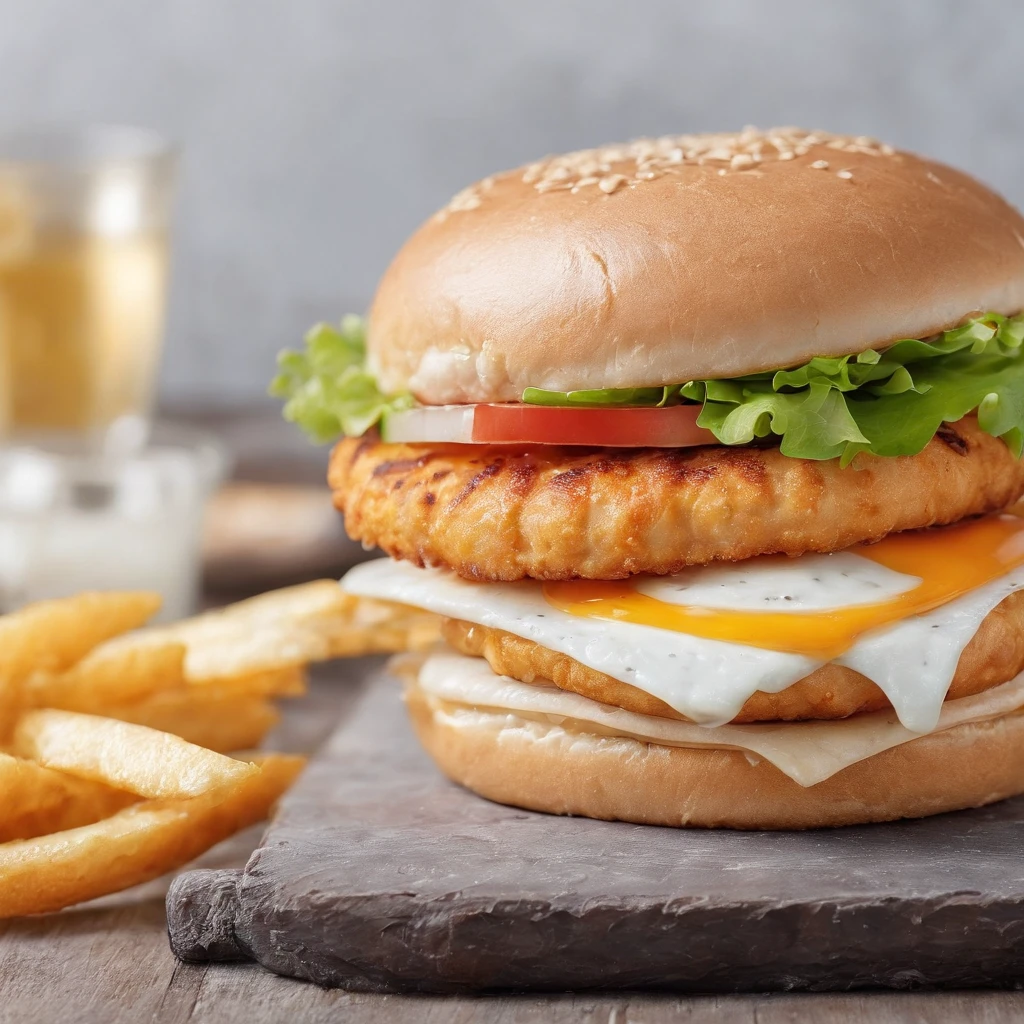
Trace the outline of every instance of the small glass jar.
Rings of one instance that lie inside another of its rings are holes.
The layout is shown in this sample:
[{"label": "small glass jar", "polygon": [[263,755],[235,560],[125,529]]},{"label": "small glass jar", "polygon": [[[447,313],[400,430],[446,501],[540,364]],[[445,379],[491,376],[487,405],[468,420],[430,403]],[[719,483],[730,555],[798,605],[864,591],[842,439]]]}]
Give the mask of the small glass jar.
[{"label": "small glass jar", "polygon": [[203,510],[210,492],[223,480],[228,458],[221,444],[209,434],[158,424],[146,449],[119,458],[11,445],[0,449],[0,613],[32,601],[92,590],[157,590],[164,596],[160,620],[171,620],[187,616],[196,606],[200,576],[200,550]]}]

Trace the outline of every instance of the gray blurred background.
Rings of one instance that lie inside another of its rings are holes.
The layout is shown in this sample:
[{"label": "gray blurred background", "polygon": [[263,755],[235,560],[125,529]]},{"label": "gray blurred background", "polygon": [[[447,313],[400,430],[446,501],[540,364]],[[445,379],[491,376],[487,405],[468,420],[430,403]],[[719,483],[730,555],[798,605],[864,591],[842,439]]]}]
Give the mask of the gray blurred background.
[{"label": "gray blurred background", "polygon": [[152,126],[183,142],[185,153],[176,235],[172,306],[161,391],[172,404],[242,403],[262,396],[278,348],[296,342],[310,322],[364,309],[389,258],[416,225],[471,179],[552,152],[645,134],[791,124],[874,135],[962,166],[1024,205],[1024,5],[1016,0],[535,0],[287,0],[0,0],[0,124],[79,120],[121,121]]}]

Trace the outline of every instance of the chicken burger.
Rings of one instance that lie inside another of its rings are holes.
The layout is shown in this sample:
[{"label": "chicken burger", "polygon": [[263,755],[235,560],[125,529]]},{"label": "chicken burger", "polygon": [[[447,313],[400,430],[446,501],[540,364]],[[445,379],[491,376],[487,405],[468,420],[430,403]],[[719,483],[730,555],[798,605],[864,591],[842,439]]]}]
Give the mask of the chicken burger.
[{"label": "chicken burger", "polygon": [[351,593],[394,601],[442,614],[448,647],[406,667],[406,701],[421,742],[449,777],[490,799],[541,811],[676,826],[803,828],[913,817],[989,803],[1024,791],[1024,520],[1008,511],[1024,492],[1024,218],[1004,200],[962,172],[866,138],[787,129],[657,138],[556,156],[487,178],[461,192],[411,237],[385,274],[367,318],[312,329],[303,352],[284,353],[274,391],[287,399],[286,414],[319,441],[339,438],[328,480],[351,536],[391,556],[355,567],[341,584]]}]

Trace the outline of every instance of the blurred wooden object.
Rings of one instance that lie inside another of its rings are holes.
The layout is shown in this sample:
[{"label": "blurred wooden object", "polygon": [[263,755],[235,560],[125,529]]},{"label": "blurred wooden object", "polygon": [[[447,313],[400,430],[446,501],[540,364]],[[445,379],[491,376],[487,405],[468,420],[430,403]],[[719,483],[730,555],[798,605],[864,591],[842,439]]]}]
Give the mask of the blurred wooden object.
[{"label": "blurred wooden object", "polygon": [[329,448],[313,446],[296,427],[282,420],[278,403],[230,408],[172,408],[164,411],[168,418],[215,433],[225,445],[234,464],[230,481],[211,499],[203,537],[204,586],[208,597],[219,601],[316,578],[338,576],[367,555],[360,546],[346,538],[341,515],[333,508],[325,480]]},{"label": "blurred wooden object", "polygon": [[324,485],[330,446],[317,446],[308,441],[298,428],[282,419],[280,403],[269,399],[265,402],[232,406],[169,406],[160,409],[160,418],[184,423],[216,434],[227,448],[234,460],[234,479],[252,482]]},{"label": "blurred wooden object", "polygon": [[360,546],[346,537],[341,516],[333,507],[327,487],[264,483],[229,482],[213,498],[207,510],[203,539],[203,568],[205,588],[218,594],[260,591],[320,577],[340,576],[351,565],[367,556]]}]

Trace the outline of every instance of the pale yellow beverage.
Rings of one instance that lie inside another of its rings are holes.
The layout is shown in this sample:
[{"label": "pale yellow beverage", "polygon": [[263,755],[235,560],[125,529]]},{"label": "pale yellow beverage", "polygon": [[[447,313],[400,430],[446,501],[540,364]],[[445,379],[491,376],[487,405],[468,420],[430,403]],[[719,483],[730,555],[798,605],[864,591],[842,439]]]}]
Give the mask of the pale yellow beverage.
[{"label": "pale yellow beverage", "polygon": [[0,429],[8,436],[50,434],[95,434],[126,416],[148,417],[164,317],[167,247],[165,235],[152,233],[117,238],[49,230],[5,247],[0,218]]},{"label": "pale yellow beverage", "polygon": [[173,148],[149,131],[120,126],[85,126],[67,129],[27,129],[0,136],[0,444],[25,440],[48,448],[52,441],[62,450],[125,451],[145,442],[164,316],[168,255],[167,239],[175,160]]}]

